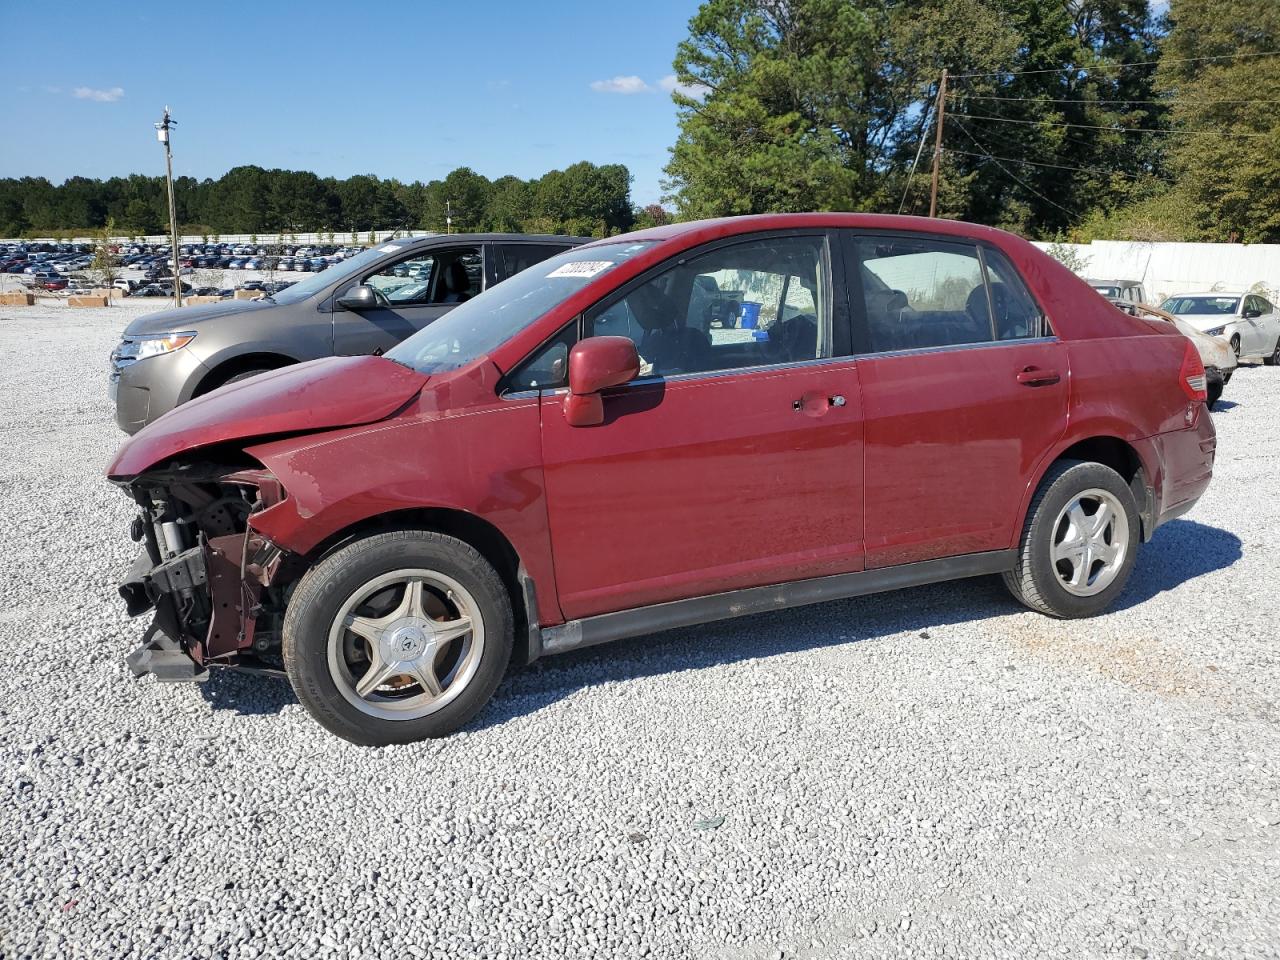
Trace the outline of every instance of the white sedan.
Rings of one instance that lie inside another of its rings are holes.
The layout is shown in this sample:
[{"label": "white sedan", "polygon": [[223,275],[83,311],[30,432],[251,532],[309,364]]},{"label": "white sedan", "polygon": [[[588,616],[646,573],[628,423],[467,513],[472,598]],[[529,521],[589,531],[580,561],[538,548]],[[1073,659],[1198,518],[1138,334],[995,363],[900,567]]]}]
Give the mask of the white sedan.
[{"label": "white sedan", "polygon": [[1175,295],[1165,300],[1160,309],[1179,318],[1202,332],[1212,336],[1220,336],[1227,340],[1239,358],[1261,358],[1266,364],[1280,364],[1280,314],[1268,300],[1256,294],[1229,292],[1208,292]]}]

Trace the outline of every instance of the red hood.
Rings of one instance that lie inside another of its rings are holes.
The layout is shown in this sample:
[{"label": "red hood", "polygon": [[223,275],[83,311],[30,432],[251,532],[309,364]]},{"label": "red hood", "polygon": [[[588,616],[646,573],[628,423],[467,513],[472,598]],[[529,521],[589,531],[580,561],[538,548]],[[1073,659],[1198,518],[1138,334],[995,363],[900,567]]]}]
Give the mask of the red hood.
[{"label": "red hood", "polygon": [[108,477],[133,477],[174,455],[218,443],[371,423],[385,418],[411,399],[426,382],[427,376],[378,356],[327,358],[294,365],[227,386],[174,408],[125,442],[107,471]]}]

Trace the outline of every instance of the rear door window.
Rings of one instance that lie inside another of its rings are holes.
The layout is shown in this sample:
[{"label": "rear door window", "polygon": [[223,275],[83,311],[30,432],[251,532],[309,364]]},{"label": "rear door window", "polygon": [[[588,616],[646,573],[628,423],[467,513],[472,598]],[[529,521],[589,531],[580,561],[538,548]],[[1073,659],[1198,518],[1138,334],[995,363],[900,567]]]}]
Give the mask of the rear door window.
[{"label": "rear door window", "polygon": [[872,353],[985,343],[1045,336],[1047,329],[1045,317],[1011,262],[996,249],[948,239],[879,237],[860,237],[855,240],[857,276],[861,286],[867,337]]},{"label": "rear door window", "polygon": [[503,279],[522,271],[565,250],[565,245],[521,243],[519,244],[503,244],[498,246],[501,266],[499,279]]}]

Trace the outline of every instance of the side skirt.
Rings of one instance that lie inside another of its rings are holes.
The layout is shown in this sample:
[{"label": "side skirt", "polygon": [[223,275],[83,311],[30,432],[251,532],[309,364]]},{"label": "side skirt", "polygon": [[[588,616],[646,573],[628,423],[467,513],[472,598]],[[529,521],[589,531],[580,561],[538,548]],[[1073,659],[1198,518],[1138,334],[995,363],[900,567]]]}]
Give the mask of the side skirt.
[{"label": "side skirt", "polygon": [[742,616],[944,581],[1004,572],[1013,569],[1018,554],[1013,549],[972,554],[709,595],[583,618],[541,630],[541,653],[554,654],[636,636]]}]

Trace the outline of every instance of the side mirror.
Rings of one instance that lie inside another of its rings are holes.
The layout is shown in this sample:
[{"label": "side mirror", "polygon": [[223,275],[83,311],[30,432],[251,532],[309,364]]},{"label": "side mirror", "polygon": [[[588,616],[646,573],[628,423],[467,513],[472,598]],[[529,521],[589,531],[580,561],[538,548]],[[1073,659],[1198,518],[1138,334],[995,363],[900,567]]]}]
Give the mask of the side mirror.
[{"label": "side mirror", "polygon": [[335,301],[336,306],[348,310],[358,312],[363,310],[372,309],[378,305],[377,297],[373,288],[366,284],[359,284],[349,290],[340,298]]},{"label": "side mirror", "polygon": [[1261,311],[1254,308],[1248,308],[1243,311],[1243,319],[1254,319],[1261,316]]},{"label": "side mirror", "polygon": [[565,397],[565,416],[570,426],[591,426],[601,424],[604,418],[601,390],[629,382],[639,374],[640,360],[634,343],[630,338],[618,336],[598,336],[585,339],[576,344],[570,353],[568,365],[569,394]]}]

